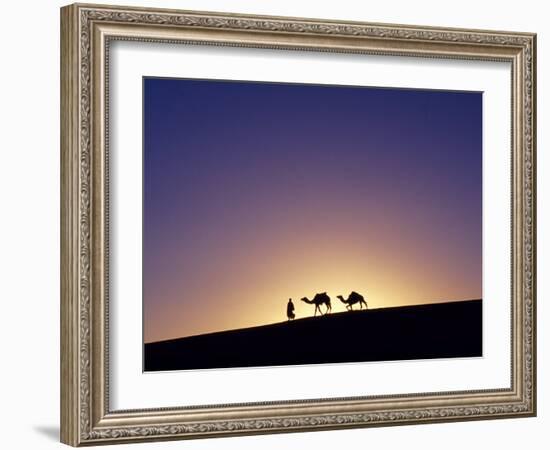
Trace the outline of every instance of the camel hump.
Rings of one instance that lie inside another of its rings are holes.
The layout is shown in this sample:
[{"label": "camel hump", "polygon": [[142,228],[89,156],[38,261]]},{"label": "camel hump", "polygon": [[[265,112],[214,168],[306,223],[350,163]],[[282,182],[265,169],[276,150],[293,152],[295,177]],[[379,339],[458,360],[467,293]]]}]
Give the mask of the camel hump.
[{"label": "camel hump", "polygon": [[353,291],[351,292],[349,297],[352,298],[359,298],[363,299],[363,296],[355,291]]},{"label": "camel hump", "polygon": [[324,293],[317,293],[315,296],[316,299],[321,299],[325,301],[330,301],[330,298],[326,292],[322,292]]}]

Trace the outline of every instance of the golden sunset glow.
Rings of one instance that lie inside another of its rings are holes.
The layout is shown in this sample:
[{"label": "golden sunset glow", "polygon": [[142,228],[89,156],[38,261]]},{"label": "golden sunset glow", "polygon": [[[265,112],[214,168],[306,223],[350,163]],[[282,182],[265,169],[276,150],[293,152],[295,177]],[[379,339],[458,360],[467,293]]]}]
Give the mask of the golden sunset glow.
[{"label": "golden sunset glow", "polygon": [[[394,236],[385,237],[377,229],[368,252],[362,251],[355,246],[352,237],[343,240],[342,236],[350,236],[349,229],[334,229],[334,240],[328,241],[324,236],[316,236],[307,230],[295,230],[288,238],[283,235],[270,247],[260,241],[250,245],[247,252],[233,253],[231,268],[225,274],[214,267],[204,268],[205,272],[211,272],[212,280],[204,278],[200,295],[186,297],[186,286],[175,283],[163,294],[172,307],[157,319],[164,325],[157,338],[181,336],[184,329],[190,335],[285,321],[286,302],[292,297],[298,318],[314,315],[314,306],[300,301],[302,297],[312,298],[317,292],[327,292],[331,299],[333,313],[346,311],[345,305],[335,296],[342,295],[345,299],[352,290],[362,293],[370,308],[377,308],[477,298],[482,297],[477,284],[463,285],[464,274],[455,273],[455,265],[447,260],[443,248],[440,255],[434,254],[428,242],[418,243],[398,239]],[[202,320],[193,327],[192,318],[204,299],[215,299],[216,308],[201,311],[208,319]],[[300,236],[310,236],[306,240]]]},{"label": "golden sunset glow", "polygon": [[480,93],[192,80],[147,79],[144,85],[144,341],[150,342],[285,321],[288,298],[294,299],[296,318],[313,316],[315,307],[299,300],[326,291],[331,298],[333,313],[347,310],[336,295],[348,296],[352,290],[364,295],[370,309],[482,298],[481,127],[482,97]]}]

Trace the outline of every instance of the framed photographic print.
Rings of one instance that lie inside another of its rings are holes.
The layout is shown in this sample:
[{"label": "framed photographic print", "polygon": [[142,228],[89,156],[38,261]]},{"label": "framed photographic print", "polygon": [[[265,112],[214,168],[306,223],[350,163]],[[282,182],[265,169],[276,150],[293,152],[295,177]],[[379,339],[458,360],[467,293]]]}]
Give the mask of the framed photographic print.
[{"label": "framed photographic print", "polygon": [[458,29],[77,4],[61,8],[61,162],[62,166],[61,441],[74,446],[85,445],[479,419],[534,416],[536,412],[535,289],[536,214],[535,209],[535,137],[536,35],[529,33]]}]

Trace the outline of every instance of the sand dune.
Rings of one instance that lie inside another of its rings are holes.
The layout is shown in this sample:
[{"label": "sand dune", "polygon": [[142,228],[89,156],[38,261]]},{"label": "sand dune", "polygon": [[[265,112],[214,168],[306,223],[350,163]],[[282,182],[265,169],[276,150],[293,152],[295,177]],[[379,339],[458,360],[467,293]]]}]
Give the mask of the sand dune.
[{"label": "sand dune", "polygon": [[144,344],[144,371],[150,371],[309,364],[466,357],[482,356],[482,300],[464,301],[336,313],[244,329],[226,331]]}]

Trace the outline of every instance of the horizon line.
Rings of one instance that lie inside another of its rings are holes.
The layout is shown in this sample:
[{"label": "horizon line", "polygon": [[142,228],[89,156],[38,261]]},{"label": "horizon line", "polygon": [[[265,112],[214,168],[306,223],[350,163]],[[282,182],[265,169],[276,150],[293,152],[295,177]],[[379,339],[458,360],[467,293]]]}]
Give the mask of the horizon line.
[{"label": "horizon line", "polygon": [[351,312],[370,311],[415,307],[426,306],[435,306],[453,303],[465,302],[482,301],[482,297],[478,298],[472,298],[453,300],[433,302],[420,303],[404,305],[399,305],[384,307],[350,310],[322,314],[318,316],[309,316],[298,318],[291,320],[286,320],[239,328],[232,328],[218,331],[182,336],[155,341],[143,342],[143,346],[151,344],[167,343],[167,342],[194,337],[223,333],[234,331],[239,331],[282,324],[304,320],[324,317],[327,315],[329,316],[341,314],[346,314]]}]

